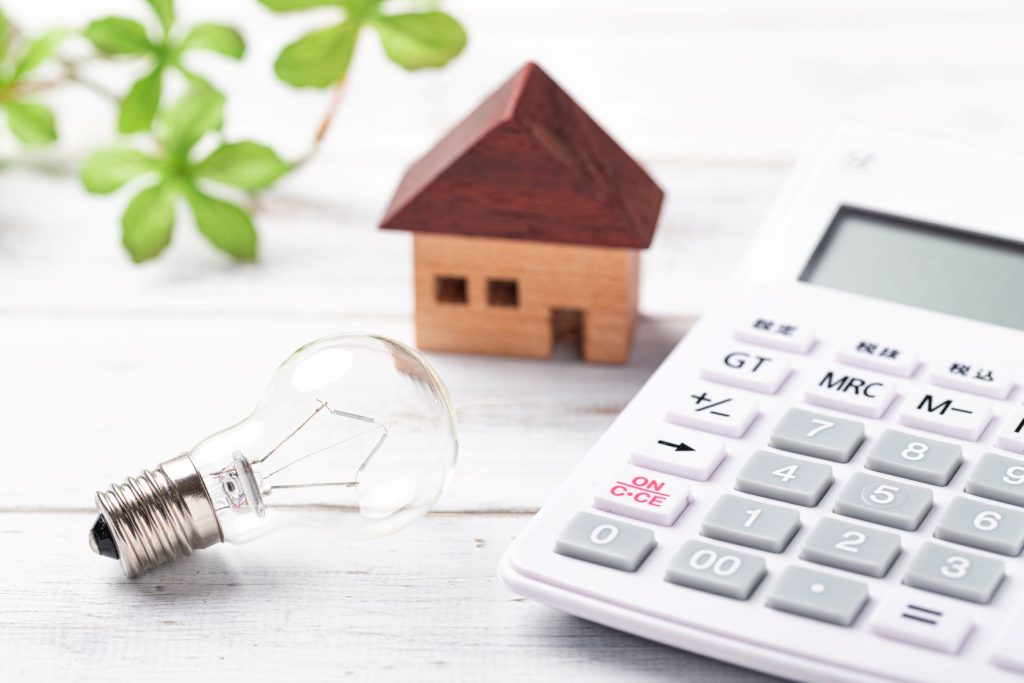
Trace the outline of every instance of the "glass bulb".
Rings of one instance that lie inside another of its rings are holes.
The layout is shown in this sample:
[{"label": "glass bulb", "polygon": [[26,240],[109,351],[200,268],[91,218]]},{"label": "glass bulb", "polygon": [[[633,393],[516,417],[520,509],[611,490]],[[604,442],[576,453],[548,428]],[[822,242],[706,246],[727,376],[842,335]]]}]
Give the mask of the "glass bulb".
[{"label": "glass bulb", "polygon": [[322,527],[341,538],[372,538],[395,532],[425,514],[438,499],[456,462],[457,444],[454,414],[444,383],[420,355],[405,345],[382,337],[341,335],[322,339],[298,349],[278,369],[261,403],[246,419],[201,441],[186,454],[96,496],[101,515],[89,538],[95,551],[120,558],[127,574],[135,575],[168,560],[217,541],[244,542],[293,524]]}]

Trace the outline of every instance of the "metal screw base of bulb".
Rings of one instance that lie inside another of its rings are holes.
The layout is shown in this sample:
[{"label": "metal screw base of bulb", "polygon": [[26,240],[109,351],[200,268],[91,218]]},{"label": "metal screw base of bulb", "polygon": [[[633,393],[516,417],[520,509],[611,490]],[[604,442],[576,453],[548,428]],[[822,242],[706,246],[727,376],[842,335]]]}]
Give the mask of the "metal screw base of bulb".
[{"label": "metal screw base of bulb", "polygon": [[125,574],[132,579],[160,565],[223,540],[216,514],[199,472],[188,455],[181,455],[135,477],[130,477],[122,484],[113,484],[109,490],[96,492],[96,505],[100,516],[90,533],[90,546],[99,554],[119,559]]}]

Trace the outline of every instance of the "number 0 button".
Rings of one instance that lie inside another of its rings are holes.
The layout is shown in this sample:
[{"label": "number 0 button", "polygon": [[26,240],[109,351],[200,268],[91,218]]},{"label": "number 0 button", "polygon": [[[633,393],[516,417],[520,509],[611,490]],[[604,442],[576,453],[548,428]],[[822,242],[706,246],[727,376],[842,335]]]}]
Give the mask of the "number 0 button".
[{"label": "number 0 button", "polygon": [[776,448],[837,462],[848,462],[864,440],[864,427],[862,423],[838,418],[797,408],[790,408],[773,430],[769,438],[769,444]]},{"label": "number 0 button", "polygon": [[625,571],[635,571],[655,547],[654,533],[648,529],[586,512],[581,512],[576,514],[563,530],[556,541],[555,551],[560,554],[581,560]]}]

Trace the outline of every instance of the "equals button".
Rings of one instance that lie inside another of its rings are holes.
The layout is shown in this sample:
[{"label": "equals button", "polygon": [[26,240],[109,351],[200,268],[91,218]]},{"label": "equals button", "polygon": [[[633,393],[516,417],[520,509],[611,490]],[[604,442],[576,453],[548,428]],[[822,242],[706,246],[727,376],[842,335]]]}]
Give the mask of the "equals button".
[{"label": "equals button", "polygon": [[899,588],[885,598],[875,613],[870,628],[876,635],[933,650],[952,654],[960,651],[973,627],[970,609],[944,601],[938,600],[909,588]]}]

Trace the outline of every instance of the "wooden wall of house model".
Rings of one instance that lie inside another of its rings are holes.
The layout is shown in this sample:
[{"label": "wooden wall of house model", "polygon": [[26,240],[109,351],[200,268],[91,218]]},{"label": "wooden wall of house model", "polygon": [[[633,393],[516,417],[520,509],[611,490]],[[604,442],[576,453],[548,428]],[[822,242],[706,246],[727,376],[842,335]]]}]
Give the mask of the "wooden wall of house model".
[{"label": "wooden wall of house model", "polygon": [[585,361],[626,362],[637,314],[639,250],[650,246],[664,194],[646,172],[621,148],[538,66],[529,62],[405,173],[380,226],[414,232],[417,343],[421,349],[550,358],[556,341],[577,341]]}]

